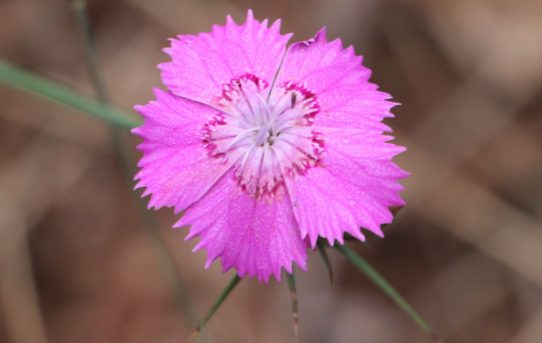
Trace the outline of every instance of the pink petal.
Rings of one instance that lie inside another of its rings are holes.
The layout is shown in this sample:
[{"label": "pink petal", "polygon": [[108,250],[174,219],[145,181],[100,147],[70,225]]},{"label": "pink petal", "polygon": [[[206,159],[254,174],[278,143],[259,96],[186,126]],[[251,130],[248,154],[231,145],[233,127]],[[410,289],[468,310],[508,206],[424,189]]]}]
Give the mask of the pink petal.
[{"label": "pink petal", "polygon": [[174,227],[192,225],[187,239],[200,236],[200,240],[194,250],[206,249],[208,253],[206,268],[216,259],[221,258],[222,265],[224,272],[234,267],[241,277],[247,275],[251,277],[257,276],[258,280],[267,282],[272,273],[280,282],[282,266],[291,274],[293,261],[305,271],[307,259],[307,245],[301,238],[289,198],[281,193],[275,201],[256,200],[240,190],[234,181],[232,171],[222,177],[206,196],[186,210],[185,216],[177,222]]},{"label": "pink petal", "polygon": [[301,83],[310,91],[315,94],[320,110],[314,118],[313,130],[322,134],[325,150],[320,164],[308,170],[306,174],[287,181],[287,187],[302,236],[308,237],[311,245],[315,245],[318,237],[324,237],[332,244],[336,240],[342,243],[344,234],[349,233],[363,241],[364,237],[360,230],[360,226],[368,229],[378,235],[382,235],[380,225],[391,222],[392,215],[388,207],[404,204],[398,193],[403,189],[398,180],[407,175],[390,160],[404,149],[385,142],[392,138],[383,135],[383,131],[392,131],[380,121],[393,115],[389,111],[395,104],[386,100],[391,96],[377,90],[377,86],[369,82],[370,70],[361,65],[362,58],[355,55],[352,47],[344,49],[340,40],[328,42],[324,28],[313,39],[293,44],[287,52],[277,80],[277,85],[287,82]]},{"label": "pink petal", "polygon": [[202,104],[178,97],[168,92],[155,90],[157,100],[135,108],[145,117],[144,124],[132,131],[142,137],[144,141],[137,147],[144,153],[138,165],[141,169],[135,178],[139,181],[136,188],[146,187],[144,196],[150,194],[149,208],[174,207],[176,212],[181,211],[202,197],[209,189],[231,166],[209,157],[201,142],[202,125],[216,114],[217,110]]},{"label": "pink petal", "polygon": [[322,165],[309,169],[307,173],[294,179],[287,179],[287,188],[293,204],[295,216],[299,224],[302,237],[308,237],[313,248],[319,236],[325,238],[332,244],[337,240],[342,244],[344,234],[348,233],[364,241],[364,236],[360,231],[360,227],[366,228],[379,236],[383,236],[380,226],[391,222],[393,217],[388,208],[392,206],[399,206],[405,204],[398,194],[403,188],[397,181],[409,175],[392,162],[391,158],[405,149],[385,142],[388,138],[377,132],[372,134],[365,131],[364,130],[323,130],[326,144],[326,149]]},{"label": "pink petal", "polygon": [[316,94],[321,110],[315,118],[315,125],[338,128],[344,127],[359,128],[371,128],[383,131],[392,131],[380,121],[384,118],[392,116],[390,109],[397,104],[386,100],[390,98],[389,94],[378,91],[376,85],[368,81],[371,74],[370,70],[362,65],[362,56],[356,56],[352,47],[344,49],[339,39],[329,42],[326,38],[326,30],[322,28],[313,39],[295,43],[288,50],[277,79],[278,86],[284,82],[300,82],[311,91]]},{"label": "pink petal", "polygon": [[280,35],[280,20],[275,21],[268,29],[266,20],[260,22],[254,19],[252,11],[249,10],[244,24],[238,26],[229,15],[226,25],[222,26],[215,25],[210,33],[201,33],[196,36],[190,35],[181,35],[176,39],[171,39],[171,47],[164,50],[171,56],[172,61],[160,64],[162,79],[164,83],[173,93],[186,98],[214,105],[214,98],[221,94],[222,86],[228,83],[233,79],[247,73],[253,74],[271,84],[285,52],[286,45],[292,34]]}]

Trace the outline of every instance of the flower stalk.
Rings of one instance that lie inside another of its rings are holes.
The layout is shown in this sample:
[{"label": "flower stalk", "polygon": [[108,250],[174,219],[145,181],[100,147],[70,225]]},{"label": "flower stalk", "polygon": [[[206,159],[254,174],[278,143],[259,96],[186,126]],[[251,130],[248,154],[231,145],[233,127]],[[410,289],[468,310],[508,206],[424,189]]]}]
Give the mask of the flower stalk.
[{"label": "flower stalk", "polygon": [[[174,299],[177,306],[182,312],[192,326],[195,321],[195,312],[186,290],[176,267],[174,259],[159,231],[156,221],[150,212],[146,211],[145,207],[141,199],[132,193],[140,215],[144,230],[147,234],[148,238],[153,245],[165,275],[170,283]],[[97,62],[95,45],[92,38],[92,32],[88,16],[86,0],[73,0],[72,5],[78,29],[83,42],[85,61],[85,65],[97,99],[101,103],[105,105],[110,105],[110,97],[104,82]],[[126,144],[123,142],[121,128],[111,125],[111,139],[112,145],[127,183],[131,185],[131,178],[135,173],[134,162],[127,150]]]},{"label": "flower stalk", "polygon": [[328,272],[330,283],[333,284],[334,278],[334,276],[332,266],[327,253],[325,244],[322,240],[318,240],[317,243],[317,248],[319,253]]},{"label": "flower stalk", "polygon": [[299,325],[298,299],[297,294],[297,290],[294,272],[292,269],[292,274],[287,274],[288,285],[291,301],[292,316],[294,329],[294,333],[296,341],[298,343],[300,342]]}]

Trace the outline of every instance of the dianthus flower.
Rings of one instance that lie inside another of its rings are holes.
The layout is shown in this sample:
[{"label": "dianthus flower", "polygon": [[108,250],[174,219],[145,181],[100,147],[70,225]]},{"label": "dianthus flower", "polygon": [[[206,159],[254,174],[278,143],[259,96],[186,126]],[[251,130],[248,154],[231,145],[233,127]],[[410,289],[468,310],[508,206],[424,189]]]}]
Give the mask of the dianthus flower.
[{"label": "dianthus flower", "polygon": [[235,268],[240,277],[247,275],[267,282],[272,274],[280,281],[282,267],[291,274],[294,263],[306,271],[308,248],[314,248],[319,238],[342,244],[346,233],[361,240],[365,239],[360,226],[382,237],[381,225],[392,222],[390,207],[403,205],[398,180],[408,175],[392,162],[392,157],[406,149],[389,143],[392,138],[383,133],[391,131],[381,120],[392,115],[389,111],[395,104],[369,80],[371,72],[361,64],[362,58],[355,55],[353,47],[343,48],[341,40],[327,41],[325,29],[320,30],[314,38],[287,46],[291,34],[280,34],[280,19],[268,27],[267,20],[259,22],[249,10],[245,23],[238,26],[229,15],[225,26],[214,25],[210,33],[177,36],[165,50],[172,60],[159,65],[162,79],[168,90],[155,90],[156,100],[136,108],[144,117],[144,124],[133,131],[144,139],[138,148],[144,153],[138,165],[137,187],[145,187],[144,197],[150,194],[149,208],[173,207],[176,213],[185,212],[173,227],[191,226],[187,239],[200,237],[194,250],[207,249],[206,267],[220,257],[224,271]]}]

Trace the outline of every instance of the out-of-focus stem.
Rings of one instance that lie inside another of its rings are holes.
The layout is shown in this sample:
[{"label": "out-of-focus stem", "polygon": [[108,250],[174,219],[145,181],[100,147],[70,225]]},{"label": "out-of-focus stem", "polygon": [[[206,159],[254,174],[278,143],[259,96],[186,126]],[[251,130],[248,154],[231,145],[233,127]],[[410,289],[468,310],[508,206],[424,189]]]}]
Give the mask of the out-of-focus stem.
[{"label": "out-of-focus stem", "polygon": [[0,210],[0,230],[2,234],[2,239],[0,246],[0,316],[3,320],[2,327],[8,342],[20,342],[47,343],[48,341],[33,273],[32,260],[30,255],[28,237],[28,230],[16,210],[7,206]]},{"label": "out-of-focus stem", "polygon": [[[195,312],[183,284],[175,264],[174,259],[158,229],[158,226],[154,218],[146,209],[142,201],[134,195],[134,201],[137,205],[144,228],[155,248],[167,277],[171,284],[176,304],[181,309],[192,325],[195,321]],[[110,103],[109,96],[99,70],[96,57],[95,48],[92,40],[91,29],[86,9],[86,0],[74,0],[72,3],[76,19],[77,25],[84,43],[85,57],[86,67],[98,101],[107,105]],[[123,142],[121,134],[118,127],[111,127],[112,133],[112,143],[127,183],[131,185],[131,179],[134,174],[134,163]]]},{"label": "out-of-focus stem", "polygon": [[87,67],[89,76],[98,100],[103,103],[110,103],[109,98],[99,71],[96,56],[94,45],[92,39],[91,30],[86,8],[86,0],[74,0],[72,3],[76,18],[77,26],[84,43],[86,67]]}]

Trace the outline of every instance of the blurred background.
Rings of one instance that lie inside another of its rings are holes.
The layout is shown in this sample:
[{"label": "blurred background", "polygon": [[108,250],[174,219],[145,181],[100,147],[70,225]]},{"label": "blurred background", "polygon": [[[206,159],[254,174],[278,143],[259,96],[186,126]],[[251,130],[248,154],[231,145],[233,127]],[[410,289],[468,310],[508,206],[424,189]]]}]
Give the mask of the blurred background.
[{"label": "blurred background", "polygon": [[[232,0],[125,0],[119,1],[93,0],[87,5],[98,61],[111,103],[127,110],[152,98],[152,86],[162,87],[156,65],[168,58],[160,51],[175,34],[208,31],[212,24],[225,22],[226,13],[241,21],[250,7],[258,18],[283,19],[283,32],[295,32],[294,40],[307,39],[325,24],[331,38],[340,37],[364,56],[364,64],[374,70],[372,79],[403,105],[395,109],[396,118],[387,122],[394,130],[399,144],[409,147],[396,161],[413,175],[405,181],[407,205],[387,229],[387,237],[352,246],[375,266],[436,329],[445,342],[542,343],[542,0],[454,0],[444,1],[312,0],[251,2]],[[186,232],[169,229],[175,220],[170,210],[142,213],[118,153],[112,146],[112,131],[103,122],[0,84],[0,342],[104,343],[185,342],[196,320],[204,314],[231,276],[222,274],[218,265],[204,270],[205,252],[190,253],[196,242],[182,242]],[[308,273],[298,273],[301,339],[307,343],[389,343],[432,342],[383,293],[334,251],[329,251],[336,277],[332,286],[318,253],[312,253]],[[0,0],[0,58],[94,97],[85,62],[85,44],[79,32],[72,5],[68,0]],[[285,283],[264,285],[245,279],[209,324],[201,343],[294,342],[288,290]],[[124,132],[121,136],[128,160],[136,158],[137,139]]]}]

